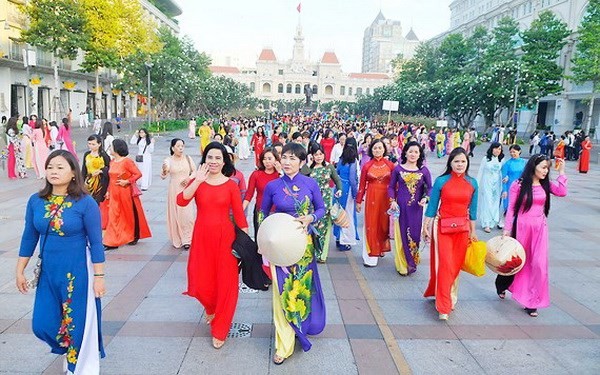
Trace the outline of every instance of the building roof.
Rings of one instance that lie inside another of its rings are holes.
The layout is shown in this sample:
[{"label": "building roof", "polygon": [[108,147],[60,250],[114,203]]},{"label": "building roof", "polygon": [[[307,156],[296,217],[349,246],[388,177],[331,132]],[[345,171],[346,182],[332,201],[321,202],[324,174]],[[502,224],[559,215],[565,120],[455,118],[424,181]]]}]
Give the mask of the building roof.
[{"label": "building roof", "polygon": [[260,61],[277,61],[276,57],[273,50],[269,48],[264,48],[261,52],[258,59]]},{"label": "building roof", "polygon": [[322,63],[329,64],[339,64],[339,61],[335,53],[336,52],[325,52],[320,62]]},{"label": "building roof", "polygon": [[387,79],[391,78],[386,74],[382,73],[349,73],[349,77],[351,78],[362,79]]},{"label": "building roof", "polygon": [[412,27],[408,33],[405,38],[406,40],[413,41],[419,41],[419,40],[414,31]]},{"label": "building roof", "polygon": [[372,23],[373,24],[375,24],[379,22],[380,21],[385,21],[386,19],[383,14],[381,10],[380,10],[378,14]]},{"label": "building roof", "polygon": [[209,65],[209,70],[213,73],[235,74],[239,74],[240,70],[239,69],[235,67],[225,66],[219,66],[211,65],[210,67]]},{"label": "building roof", "polygon": [[176,2],[172,0],[155,0],[149,2],[153,4],[158,6],[156,7],[160,9],[159,10],[163,11],[163,10],[169,13],[169,17],[174,17],[178,16],[182,14],[182,10]]}]

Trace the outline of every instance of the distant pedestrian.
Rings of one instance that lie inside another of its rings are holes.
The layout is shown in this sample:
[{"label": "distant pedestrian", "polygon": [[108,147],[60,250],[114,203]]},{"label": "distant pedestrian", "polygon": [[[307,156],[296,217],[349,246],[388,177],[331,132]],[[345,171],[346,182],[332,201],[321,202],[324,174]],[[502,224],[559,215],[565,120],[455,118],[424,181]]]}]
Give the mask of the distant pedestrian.
[{"label": "distant pedestrian", "polygon": [[496,142],[492,142],[489,147],[486,154],[482,159],[479,169],[477,179],[479,190],[479,201],[478,206],[479,210],[478,217],[483,228],[486,233],[490,233],[491,229],[499,225],[501,221],[501,215],[500,211],[502,188],[502,174],[501,169],[504,156],[501,143]]},{"label": "distant pedestrian", "polygon": [[579,163],[578,168],[580,173],[587,173],[589,170],[590,159],[590,155],[592,147],[592,143],[589,136],[586,136],[581,144],[581,151],[579,159]]},{"label": "distant pedestrian", "polygon": [[152,154],[154,151],[155,140],[151,136],[145,128],[141,128],[131,137],[130,144],[137,145],[138,149],[135,159],[137,165],[142,174],[142,177],[140,181],[140,187],[142,191],[146,191],[150,186],[152,182]]}]

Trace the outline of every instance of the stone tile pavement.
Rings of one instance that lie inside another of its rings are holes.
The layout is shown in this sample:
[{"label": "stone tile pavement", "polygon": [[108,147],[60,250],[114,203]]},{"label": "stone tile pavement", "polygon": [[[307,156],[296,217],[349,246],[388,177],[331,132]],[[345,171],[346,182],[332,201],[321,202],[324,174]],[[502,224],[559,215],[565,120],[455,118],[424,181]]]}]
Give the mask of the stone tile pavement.
[{"label": "stone tile pavement", "polygon": [[[171,247],[166,235],[165,214],[166,182],[157,177],[161,161],[167,154],[170,135],[158,137],[154,161],[155,178],[152,187],[141,197],[154,236],[133,247],[126,246],[107,254],[107,295],[103,300],[103,323],[107,357],[101,363],[101,374],[202,374],[209,373],[236,374],[472,374],[600,374],[600,255],[597,244],[600,240],[600,175],[598,165],[593,164],[591,174],[576,174],[574,162],[568,164],[570,191],[567,198],[553,199],[550,217],[551,308],[541,310],[538,319],[528,317],[510,297],[501,302],[496,296],[491,272],[479,279],[462,274],[457,308],[446,323],[438,321],[433,302],[422,297],[428,278],[429,253],[425,250],[419,271],[409,277],[401,277],[395,271],[392,256],[388,255],[374,269],[361,267],[360,245],[345,254],[331,248],[329,261],[319,268],[327,303],[327,328],[321,335],[314,337],[312,350],[305,353],[299,350],[280,367],[271,363],[274,343],[271,306],[271,292],[241,293],[234,322],[246,324],[247,337],[231,338],[219,352],[211,347],[209,330],[202,322],[203,309],[197,301],[181,294],[185,287],[187,253]],[[9,182],[4,171],[0,172],[0,374],[59,374],[61,366],[47,347],[32,335],[30,326],[33,295],[19,295],[14,285],[14,270],[23,222],[26,198],[42,186],[35,178]],[[80,154],[85,150],[86,129],[74,128],[74,135]],[[428,162],[434,176],[441,174],[444,162],[431,157]],[[470,172],[475,175],[486,146],[479,146]],[[199,161],[198,141],[187,140],[189,153]],[[252,170],[251,161],[243,161],[238,165],[248,177]],[[482,239],[492,237],[481,232]],[[118,133],[127,141],[129,135]]]}]

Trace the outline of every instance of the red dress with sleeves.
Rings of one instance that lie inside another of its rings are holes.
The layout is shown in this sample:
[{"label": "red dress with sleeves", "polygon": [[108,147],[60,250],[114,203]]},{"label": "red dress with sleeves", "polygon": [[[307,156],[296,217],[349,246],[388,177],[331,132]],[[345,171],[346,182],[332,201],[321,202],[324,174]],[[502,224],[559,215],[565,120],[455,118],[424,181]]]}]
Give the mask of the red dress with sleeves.
[{"label": "red dress with sleeves", "polygon": [[[235,311],[238,297],[238,263],[232,252],[232,247],[235,237],[235,229],[229,215],[231,209],[237,227],[244,229],[248,227],[242,207],[242,202],[239,189],[235,182],[229,180],[220,185],[200,184],[193,197],[196,203],[198,212],[194,228],[187,269],[188,279],[188,287],[185,294],[198,299],[205,309],[207,315],[215,314],[211,324],[212,337],[223,341],[228,334]],[[191,200],[183,199],[183,192],[177,196],[177,205],[186,206]]]},{"label": "red dress with sleeves", "polygon": [[[110,162],[109,175],[108,198],[108,217],[105,235],[103,241],[104,245],[114,247],[121,246],[135,240],[151,237],[151,233],[147,222],[141,202],[139,197],[132,197],[131,185],[135,183],[142,175],[134,161],[128,158],[124,158],[119,161],[114,160]],[[128,180],[131,184],[126,186],[121,186],[117,184],[117,180]]]},{"label": "red dress with sleeves", "polygon": [[386,212],[389,206],[389,200],[387,190],[394,167],[393,163],[388,160],[383,158],[373,159],[364,165],[361,171],[360,183],[356,199],[356,204],[361,204],[366,194],[364,209],[364,222],[366,237],[367,251],[370,257],[380,256],[385,252],[390,252],[389,231],[389,217]]}]

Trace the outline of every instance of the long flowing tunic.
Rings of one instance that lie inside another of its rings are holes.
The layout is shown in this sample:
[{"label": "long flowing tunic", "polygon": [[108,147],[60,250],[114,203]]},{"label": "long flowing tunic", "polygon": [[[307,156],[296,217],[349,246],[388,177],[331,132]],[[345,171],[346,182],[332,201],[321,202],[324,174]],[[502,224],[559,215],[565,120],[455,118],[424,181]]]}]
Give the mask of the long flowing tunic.
[{"label": "long flowing tunic", "polygon": [[194,162],[190,156],[185,156],[178,159],[172,156],[165,160],[168,169],[169,183],[167,194],[167,226],[169,238],[172,244],[175,248],[179,248],[185,245],[190,245],[191,243],[194,224],[195,210],[193,206],[189,205],[182,207],[177,204],[177,197],[185,188],[182,184],[196,169]]},{"label": "long flowing tunic", "polygon": [[[152,237],[143,209],[139,196],[132,197],[132,185],[141,177],[141,173],[134,162],[128,158],[124,158],[119,161],[112,160],[109,167],[108,208],[108,222],[104,238],[104,245],[117,247],[139,239]],[[117,184],[117,180],[127,180],[131,183],[126,186],[121,186]]]},{"label": "long flowing tunic", "polygon": [[[322,332],[326,323],[325,301],[321,285],[311,236],[307,234],[308,242],[304,255],[298,263],[287,267],[281,267],[271,264],[271,273],[273,277],[273,318],[275,326],[275,338],[276,354],[284,358],[291,356],[294,351],[295,337],[298,337],[303,350],[308,351],[312,346],[307,335],[315,335]],[[286,175],[268,184],[264,193],[261,208],[261,216],[267,217],[273,207],[275,212],[282,212],[297,217],[313,213],[319,221],[325,214],[325,206],[317,183],[309,177],[299,174],[292,178]]]},{"label": "long flowing tunic", "polygon": [[502,164],[497,157],[492,156],[491,160],[487,160],[487,157],[483,157],[479,170],[477,179],[479,188],[479,216],[480,222],[483,228],[492,228],[500,223],[500,211],[502,187],[502,171],[501,173]]},{"label": "long flowing tunic", "polygon": [[49,154],[49,150],[45,140],[43,132],[41,128],[39,128],[32,131],[31,139],[33,143],[33,163],[36,174],[39,179],[43,179],[45,176],[45,163],[47,158]]},{"label": "long flowing tunic", "polygon": [[63,149],[65,149],[75,156],[76,160],[78,158],[73,141],[72,142],[70,127],[69,129],[63,124],[60,125],[58,132],[58,140],[62,142],[63,142]]},{"label": "long flowing tunic", "polygon": [[[401,245],[395,247],[397,251],[403,253],[407,262],[407,274],[415,273],[419,260],[419,248],[421,237],[423,207],[418,204],[422,199],[428,197],[430,193],[432,185],[431,174],[427,167],[423,166],[416,170],[407,170],[401,165],[397,165],[392,172],[390,183],[388,187],[388,197],[396,200],[400,210],[398,220],[401,237],[401,239],[395,238],[396,245]],[[400,272],[398,265],[400,264],[396,263],[397,271]],[[399,254],[395,254],[397,259]]]},{"label": "long flowing tunic", "polygon": [[262,153],[266,145],[266,141],[267,139],[265,135],[260,136],[258,133],[254,133],[251,139],[251,145],[249,145],[253,148],[255,155],[255,166],[257,167],[259,166],[259,162],[260,156]]},{"label": "long flowing tunic", "polygon": [[477,220],[477,193],[478,188],[477,181],[470,177],[451,172],[451,174],[437,177],[431,191],[430,200],[425,213],[426,217],[434,218],[431,245],[430,278],[428,286],[424,294],[425,297],[435,297],[436,310],[441,314],[449,314],[457,302],[458,282],[458,277],[464,261],[469,240],[469,232],[450,233],[446,234],[441,233],[438,223],[439,219],[468,216],[471,221]]},{"label": "long flowing tunic", "polygon": [[[522,269],[514,276],[514,280],[509,288],[512,294],[512,298],[524,307],[533,309],[544,308],[550,306],[548,264],[548,250],[549,246],[548,235],[547,218],[544,213],[545,201],[549,198],[541,185],[532,186],[533,200],[531,208],[525,213],[521,208],[516,216],[515,203],[520,192],[521,186],[519,181],[515,181],[511,187],[509,207],[506,216],[506,228],[513,228],[513,221],[516,220],[516,238],[524,248],[526,256],[526,261]],[[550,182],[550,193],[561,197],[567,195],[567,177],[562,175],[557,178],[556,182]]]},{"label": "long flowing tunic", "polygon": [[212,132],[211,128],[207,125],[203,124],[198,129],[198,134],[200,138],[200,149],[201,153],[203,152],[206,147],[210,142]]},{"label": "long flowing tunic", "polygon": [[[105,200],[105,196],[108,188],[109,180],[109,172],[110,158],[106,153],[102,152],[95,156],[88,151],[83,155],[82,173],[86,187],[87,187],[88,191],[96,201],[99,204]],[[92,175],[99,170],[101,173],[95,176]]]},{"label": "long flowing tunic", "polygon": [[502,199],[503,209],[503,213],[507,210],[510,197],[510,187],[514,181],[520,178],[523,171],[527,162],[525,159],[518,157],[520,158],[511,158],[504,163],[501,170],[503,182],[506,177],[508,179],[503,184],[502,193],[507,193],[507,197],[504,199]]},{"label": "long flowing tunic", "polygon": [[[364,209],[364,222],[365,238],[363,251],[365,256],[372,258],[381,256],[386,252],[390,252],[389,229],[389,217],[387,213],[389,202],[387,190],[391,177],[394,166],[390,161],[384,158],[375,158],[364,166],[361,172],[359,188],[357,193],[356,204],[360,204],[365,200]],[[377,259],[371,259],[376,266]],[[366,263],[369,259],[363,259]]]},{"label": "long flowing tunic", "polygon": [[224,183],[219,185],[211,185],[205,182],[200,184],[193,197],[188,200],[183,197],[183,191],[177,195],[177,205],[186,207],[193,198],[196,204],[198,213],[194,227],[187,270],[188,286],[185,294],[195,298],[204,306],[207,315],[214,315],[211,325],[211,332],[213,337],[219,340],[225,340],[230,328],[236,308],[238,297],[238,261],[232,253],[232,247],[235,237],[235,229],[229,214],[231,210],[236,224],[239,228],[247,228],[247,223],[243,212],[241,199],[239,190],[235,182],[228,180]]},{"label": "long flowing tunic", "polygon": [[22,257],[32,257],[39,239],[40,245],[45,242],[42,252],[42,268],[35,296],[32,324],[34,334],[49,345],[53,354],[66,354],[69,373],[80,374],[99,374],[99,359],[104,356],[100,326],[101,316],[101,308],[100,299],[95,298],[93,288],[93,263],[101,263],[105,260],[103,248],[98,205],[91,196],[85,195],[77,199],[61,196],[52,196],[48,199],[42,198],[36,193],[30,197],[26,208],[25,223],[19,254]]},{"label": "long flowing tunic", "polygon": [[18,177],[23,178],[27,177],[27,172],[26,168],[22,150],[21,148],[22,144],[20,139],[17,133],[12,129],[7,130],[7,137],[8,161],[7,170],[9,178],[14,179]]},{"label": "long flowing tunic", "polygon": [[590,159],[590,155],[592,147],[592,142],[589,140],[584,140],[581,144],[581,152],[579,160],[578,168],[580,173],[587,173],[589,170]]},{"label": "long flowing tunic", "polygon": [[147,143],[146,138],[141,138],[138,142],[138,137],[135,133],[131,138],[130,143],[131,145],[137,144],[138,148],[136,155],[143,155],[143,162],[140,163],[136,162],[138,168],[141,172],[142,176],[140,180],[140,188],[143,190],[147,190],[152,182],[152,154],[154,151],[154,142]]},{"label": "long flowing tunic", "polygon": [[348,216],[349,222],[349,226],[346,228],[340,228],[338,225],[334,226],[334,234],[341,245],[355,245],[359,238],[357,226],[357,215],[355,207],[355,201],[358,190],[358,171],[357,162],[346,164],[343,161],[337,164],[337,172],[342,183],[342,193],[338,200],[339,204],[344,208]]},{"label": "long flowing tunic", "polygon": [[438,133],[436,136],[437,153],[437,157],[439,158],[443,157],[446,153],[445,144],[446,140],[446,136],[442,133]]},{"label": "long flowing tunic", "polygon": [[333,197],[332,190],[330,186],[331,181],[335,182],[336,190],[342,190],[342,183],[335,168],[331,163],[326,166],[321,166],[310,169],[309,176],[317,182],[325,205],[325,215],[319,220],[313,224],[317,232],[317,237],[320,243],[316,250],[317,261],[324,262],[327,258],[332,225],[332,220],[330,212],[333,202]]}]

